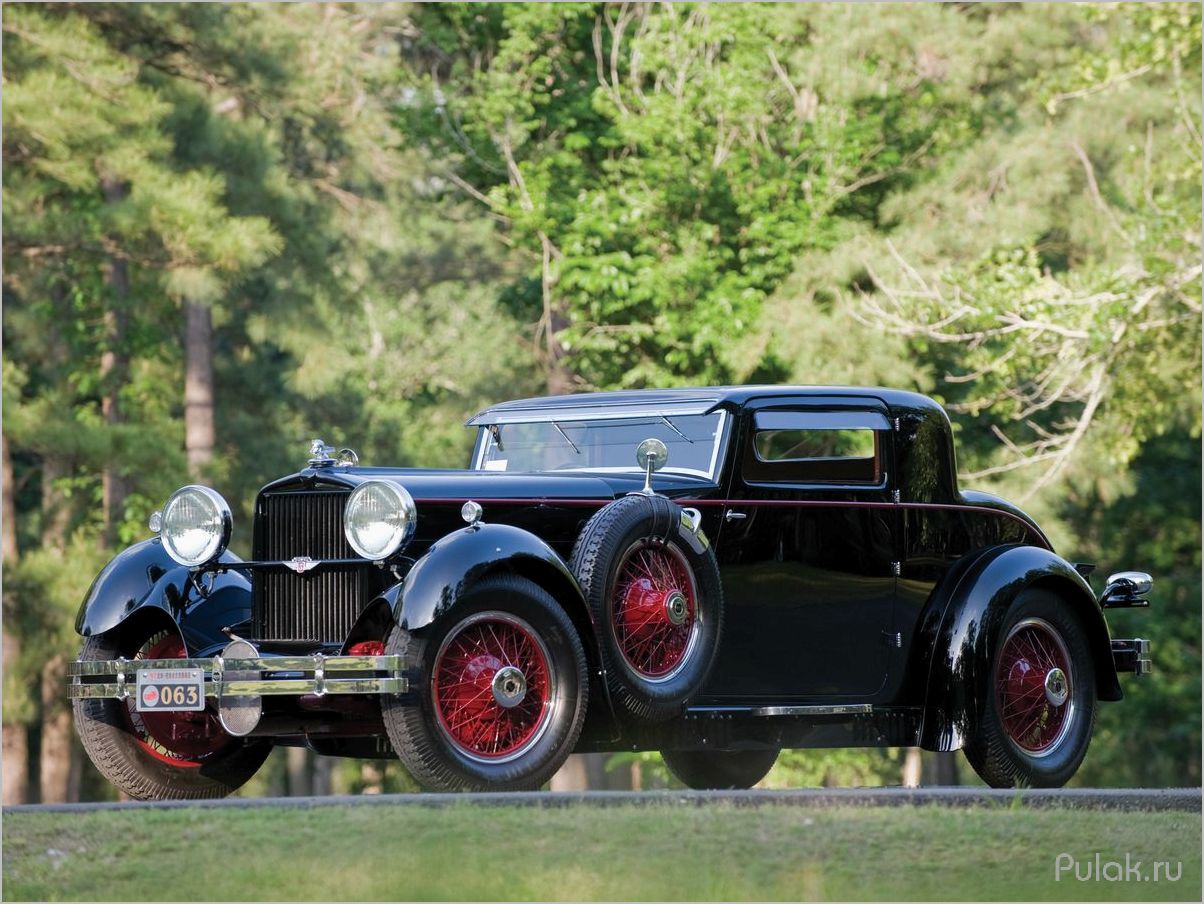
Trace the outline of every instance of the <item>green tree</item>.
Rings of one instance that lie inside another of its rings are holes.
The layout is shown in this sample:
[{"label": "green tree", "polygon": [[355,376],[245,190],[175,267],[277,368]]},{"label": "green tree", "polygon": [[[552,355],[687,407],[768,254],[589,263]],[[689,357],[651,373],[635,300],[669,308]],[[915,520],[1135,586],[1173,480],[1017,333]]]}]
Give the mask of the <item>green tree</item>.
[{"label": "green tree", "polygon": [[[934,80],[882,64],[850,88],[816,83],[814,57],[835,66],[837,55],[826,46],[844,24],[830,13],[776,6],[586,5],[422,6],[414,15],[420,38],[414,42],[420,101],[405,122],[445,155],[450,181],[485,204],[498,219],[507,238],[532,264],[506,296],[514,310],[534,323],[549,391],[780,377],[785,370],[774,357],[739,354],[733,340],[755,333],[766,300],[790,273],[801,251],[832,246],[852,221],[873,221],[879,199],[948,140],[942,124],[945,101]],[[885,49],[892,24],[887,23],[874,34]]]},{"label": "green tree", "polygon": [[[1104,7],[978,9],[986,70],[983,102],[967,117],[964,144],[915,184],[885,199],[882,225],[832,249],[822,290],[846,300],[848,314],[867,326],[890,330],[929,371],[932,387],[953,414],[964,481],[985,482],[1025,504],[1047,524],[1061,552],[1070,559],[1152,570],[1158,587],[1151,610],[1111,617],[1120,634],[1153,636],[1160,677],[1130,684],[1137,705],[1102,709],[1100,753],[1082,773],[1083,782],[1192,784],[1198,780],[1200,615],[1198,602],[1200,379],[1200,9],[1190,3]],[[1158,748],[1159,755],[1136,757],[1137,748]]]},{"label": "green tree", "polygon": [[[367,461],[461,464],[466,450],[462,413],[496,394],[492,384],[517,386],[512,324],[492,306],[488,284],[502,269],[490,230],[464,216],[463,204],[433,202],[428,163],[419,152],[405,150],[392,121],[398,93],[397,40],[405,20],[396,8],[299,5],[86,5],[5,7],[5,436],[15,479],[5,482],[20,528],[5,588],[5,634],[23,641],[6,700],[6,730],[33,720],[35,743],[62,796],[67,781],[69,722],[59,702],[62,676],[40,670],[48,657],[60,663],[77,644],[70,623],[91,575],[115,545],[142,538],[147,514],[189,476],[216,485],[236,507],[236,547],[249,553],[249,512],[259,486],[300,464],[305,442],[315,434],[360,448]],[[54,701],[53,736],[37,725],[41,697]],[[497,345],[486,352],[473,339],[488,335]]]}]

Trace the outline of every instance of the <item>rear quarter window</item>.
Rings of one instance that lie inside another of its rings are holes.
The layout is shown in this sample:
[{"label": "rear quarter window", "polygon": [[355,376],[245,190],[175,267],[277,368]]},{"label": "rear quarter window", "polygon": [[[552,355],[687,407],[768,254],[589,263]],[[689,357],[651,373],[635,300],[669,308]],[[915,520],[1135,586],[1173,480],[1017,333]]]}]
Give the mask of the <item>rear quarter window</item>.
[{"label": "rear quarter window", "polygon": [[745,478],[751,482],[880,485],[884,479],[883,444],[890,423],[882,413],[867,411],[800,412],[786,411],[763,411],[755,413],[752,435],[744,457]]}]

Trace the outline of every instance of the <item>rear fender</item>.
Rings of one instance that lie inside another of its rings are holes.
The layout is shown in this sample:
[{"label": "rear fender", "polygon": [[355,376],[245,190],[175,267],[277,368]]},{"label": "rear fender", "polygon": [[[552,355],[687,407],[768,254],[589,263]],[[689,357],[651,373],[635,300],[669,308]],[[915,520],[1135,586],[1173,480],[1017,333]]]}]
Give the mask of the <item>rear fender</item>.
[{"label": "rear fender", "polygon": [[[246,575],[236,570],[206,574],[193,579],[190,569],[177,563],[168,556],[158,537],[134,545],[121,552],[104,567],[93,582],[77,615],[76,632],[85,637],[107,633],[125,624],[135,617],[144,618],[157,609],[178,626],[189,654],[198,654],[229,641],[221,629],[247,621],[251,616],[251,585]],[[224,564],[236,565],[242,560],[227,550],[219,559]]]},{"label": "rear fender", "polygon": [[921,748],[944,751],[959,749],[984,712],[979,688],[986,687],[1000,630],[1012,601],[1027,588],[1044,587],[1060,595],[1077,613],[1087,633],[1095,667],[1098,699],[1119,700],[1122,694],[1112,655],[1108,628],[1091,588],[1073,566],[1049,550],[1028,546],[1004,546],[984,551],[969,566],[959,569],[950,592],[935,595],[921,619],[921,640],[930,651],[923,720],[919,739]]}]

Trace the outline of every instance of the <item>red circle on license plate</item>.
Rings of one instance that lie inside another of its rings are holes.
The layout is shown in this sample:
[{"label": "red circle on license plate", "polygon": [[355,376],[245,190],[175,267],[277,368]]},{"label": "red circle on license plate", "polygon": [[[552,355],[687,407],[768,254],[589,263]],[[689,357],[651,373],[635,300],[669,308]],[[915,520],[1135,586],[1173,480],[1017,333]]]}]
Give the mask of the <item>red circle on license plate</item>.
[{"label": "red circle on license plate", "polygon": [[152,706],[156,705],[159,699],[159,690],[153,685],[147,685],[142,692],[142,701],[145,706]]}]

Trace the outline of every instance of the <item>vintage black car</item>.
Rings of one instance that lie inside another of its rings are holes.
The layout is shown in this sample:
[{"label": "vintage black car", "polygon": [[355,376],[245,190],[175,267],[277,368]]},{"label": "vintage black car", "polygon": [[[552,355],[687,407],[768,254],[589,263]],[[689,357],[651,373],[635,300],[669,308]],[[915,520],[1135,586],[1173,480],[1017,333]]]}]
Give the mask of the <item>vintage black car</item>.
[{"label": "vintage black car", "polygon": [[1118,674],[1149,671],[1148,641],[1111,639],[1104,609],[1146,605],[1151,579],[1138,571],[1115,574],[1097,597],[1086,580],[1092,566],[1064,561],[1026,513],[993,495],[958,489],[950,424],[939,404],[919,394],[875,388],[747,386],[583,394],[500,403],[467,421],[478,433],[467,470],[363,468],[354,453],[314,442],[307,468],[264,486],[255,502],[250,561],[230,553],[231,509],[212,488],[184,486],[150,520],[155,536],[126,549],[99,573],[81,609],[76,629],[86,640],[69,678],[78,732],[96,767],[131,798],[189,798],[225,795],[246,782],[275,745],[305,745],[324,755],[399,758],[421,786],[434,789],[531,789],[544,785],[572,751],[660,750],[673,774],[694,788],[749,787],[766,775],[781,748],[891,745],[956,750],[993,786],[1061,786],[1087,754],[1098,702],[1122,699]]}]

